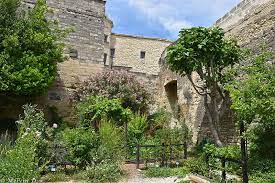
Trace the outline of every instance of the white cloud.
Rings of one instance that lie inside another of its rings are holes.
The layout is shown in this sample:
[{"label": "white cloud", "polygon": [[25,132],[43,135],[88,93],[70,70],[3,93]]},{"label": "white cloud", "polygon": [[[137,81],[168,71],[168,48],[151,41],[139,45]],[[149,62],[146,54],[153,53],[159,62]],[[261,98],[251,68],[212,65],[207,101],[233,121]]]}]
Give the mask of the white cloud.
[{"label": "white cloud", "polygon": [[206,16],[210,19],[216,19],[222,16],[241,0],[125,0],[131,7],[135,8],[147,17],[148,21],[155,21],[159,23],[168,31],[169,31],[174,38],[177,36],[178,32],[181,28],[197,26],[195,22],[194,23],[192,18],[196,17],[196,19],[202,19],[206,17]]}]

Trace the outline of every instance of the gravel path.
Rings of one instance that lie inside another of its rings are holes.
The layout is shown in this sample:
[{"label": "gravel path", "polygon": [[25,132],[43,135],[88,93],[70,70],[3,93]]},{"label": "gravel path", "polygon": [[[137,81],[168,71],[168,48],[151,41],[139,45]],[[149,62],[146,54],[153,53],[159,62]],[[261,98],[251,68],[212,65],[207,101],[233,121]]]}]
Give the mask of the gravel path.
[{"label": "gravel path", "polygon": [[123,167],[123,168],[128,174],[127,178],[125,178],[118,183],[179,183],[180,181],[177,177],[159,178],[151,178],[143,177],[140,172],[140,171],[137,170],[135,166],[137,166],[134,164],[128,164]]}]

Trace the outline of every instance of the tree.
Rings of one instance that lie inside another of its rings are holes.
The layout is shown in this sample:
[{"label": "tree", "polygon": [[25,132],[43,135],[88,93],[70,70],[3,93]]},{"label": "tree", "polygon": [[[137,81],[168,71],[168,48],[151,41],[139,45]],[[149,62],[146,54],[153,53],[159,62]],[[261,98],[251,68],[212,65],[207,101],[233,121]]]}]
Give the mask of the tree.
[{"label": "tree", "polygon": [[274,52],[268,51],[265,47],[261,52],[253,56],[249,55],[245,61],[245,63],[241,63],[229,72],[236,77],[226,88],[230,91],[230,95],[232,99],[232,105],[231,107],[234,111],[237,124],[244,127],[244,135],[250,142],[250,148],[253,156],[258,155],[257,157],[266,158],[275,160],[275,145],[274,141],[275,135],[275,68],[270,59],[274,56]]},{"label": "tree", "polygon": [[0,92],[7,94],[24,95],[28,96],[43,93],[54,82],[57,72],[57,63],[64,60],[63,53],[64,44],[61,43],[63,38],[67,35],[68,31],[60,28],[57,21],[46,20],[46,14],[48,10],[45,0],[37,0],[34,8],[28,11],[24,11],[22,7],[21,0],[0,0],[0,9],[1,13],[0,18]]},{"label": "tree", "polygon": [[[184,29],[180,31],[179,38],[176,42],[168,48],[167,57],[167,63],[171,70],[176,72],[182,76],[187,76],[196,92],[200,95],[204,97],[204,104],[208,119],[210,128],[212,132],[216,145],[223,146],[217,130],[217,125],[220,121],[220,118],[224,112],[226,97],[226,93],[224,89],[224,84],[226,81],[226,77],[224,77],[224,72],[228,66],[232,66],[240,60],[240,49],[236,42],[232,40],[224,38],[224,32],[219,28],[211,28],[195,27],[188,29]],[[192,75],[193,73],[197,73],[200,79],[200,82],[194,82]]]}]

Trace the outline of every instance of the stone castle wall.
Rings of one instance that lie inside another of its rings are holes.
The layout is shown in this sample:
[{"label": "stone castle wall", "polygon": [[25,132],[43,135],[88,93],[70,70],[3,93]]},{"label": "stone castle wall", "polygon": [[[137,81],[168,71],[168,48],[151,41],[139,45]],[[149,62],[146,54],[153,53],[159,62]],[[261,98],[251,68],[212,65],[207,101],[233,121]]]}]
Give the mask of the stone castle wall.
[{"label": "stone castle wall", "polygon": [[[111,39],[111,49],[115,49],[115,53],[111,61],[114,67],[115,66],[131,67],[131,71],[134,72],[150,74],[154,75],[158,75],[160,69],[158,63],[160,57],[162,53],[172,42],[167,40],[162,39],[148,38],[135,36],[116,34],[112,34]],[[145,52],[145,58],[141,58],[141,52]]]},{"label": "stone castle wall", "polygon": [[[225,30],[226,36],[231,37],[237,39],[240,45],[248,47],[254,50],[258,50],[259,46],[264,42],[268,44],[271,48],[275,49],[275,41],[274,37],[275,33],[275,0],[248,0],[250,1],[245,1],[238,6],[240,7],[234,11],[239,11],[244,10],[242,11],[247,12],[241,16],[238,16],[238,14],[232,14],[231,16],[227,16],[216,22],[215,25],[219,26]],[[247,6],[239,6],[245,4],[249,4]]]}]

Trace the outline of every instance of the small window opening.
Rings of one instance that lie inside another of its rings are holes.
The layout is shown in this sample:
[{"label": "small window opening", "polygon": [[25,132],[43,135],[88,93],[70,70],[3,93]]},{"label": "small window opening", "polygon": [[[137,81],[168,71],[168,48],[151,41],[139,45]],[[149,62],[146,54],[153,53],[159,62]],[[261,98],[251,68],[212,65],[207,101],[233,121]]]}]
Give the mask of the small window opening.
[{"label": "small window opening", "polygon": [[78,58],[78,51],[75,49],[71,49],[70,48],[69,53],[70,58]]},{"label": "small window opening", "polygon": [[110,50],[111,58],[114,58],[115,56],[115,49],[113,48]]},{"label": "small window opening", "polygon": [[107,43],[108,43],[108,35],[104,35],[104,42]]},{"label": "small window opening", "polygon": [[141,59],[145,59],[146,53],[145,51],[141,51],[140,53],[140,57]]},{"label": "small window opening", "polygon": [[105,52],[104,55],[104,60],[103,61],[105,66],[106,66],[107,60],[107,56],[108,56]]}]

